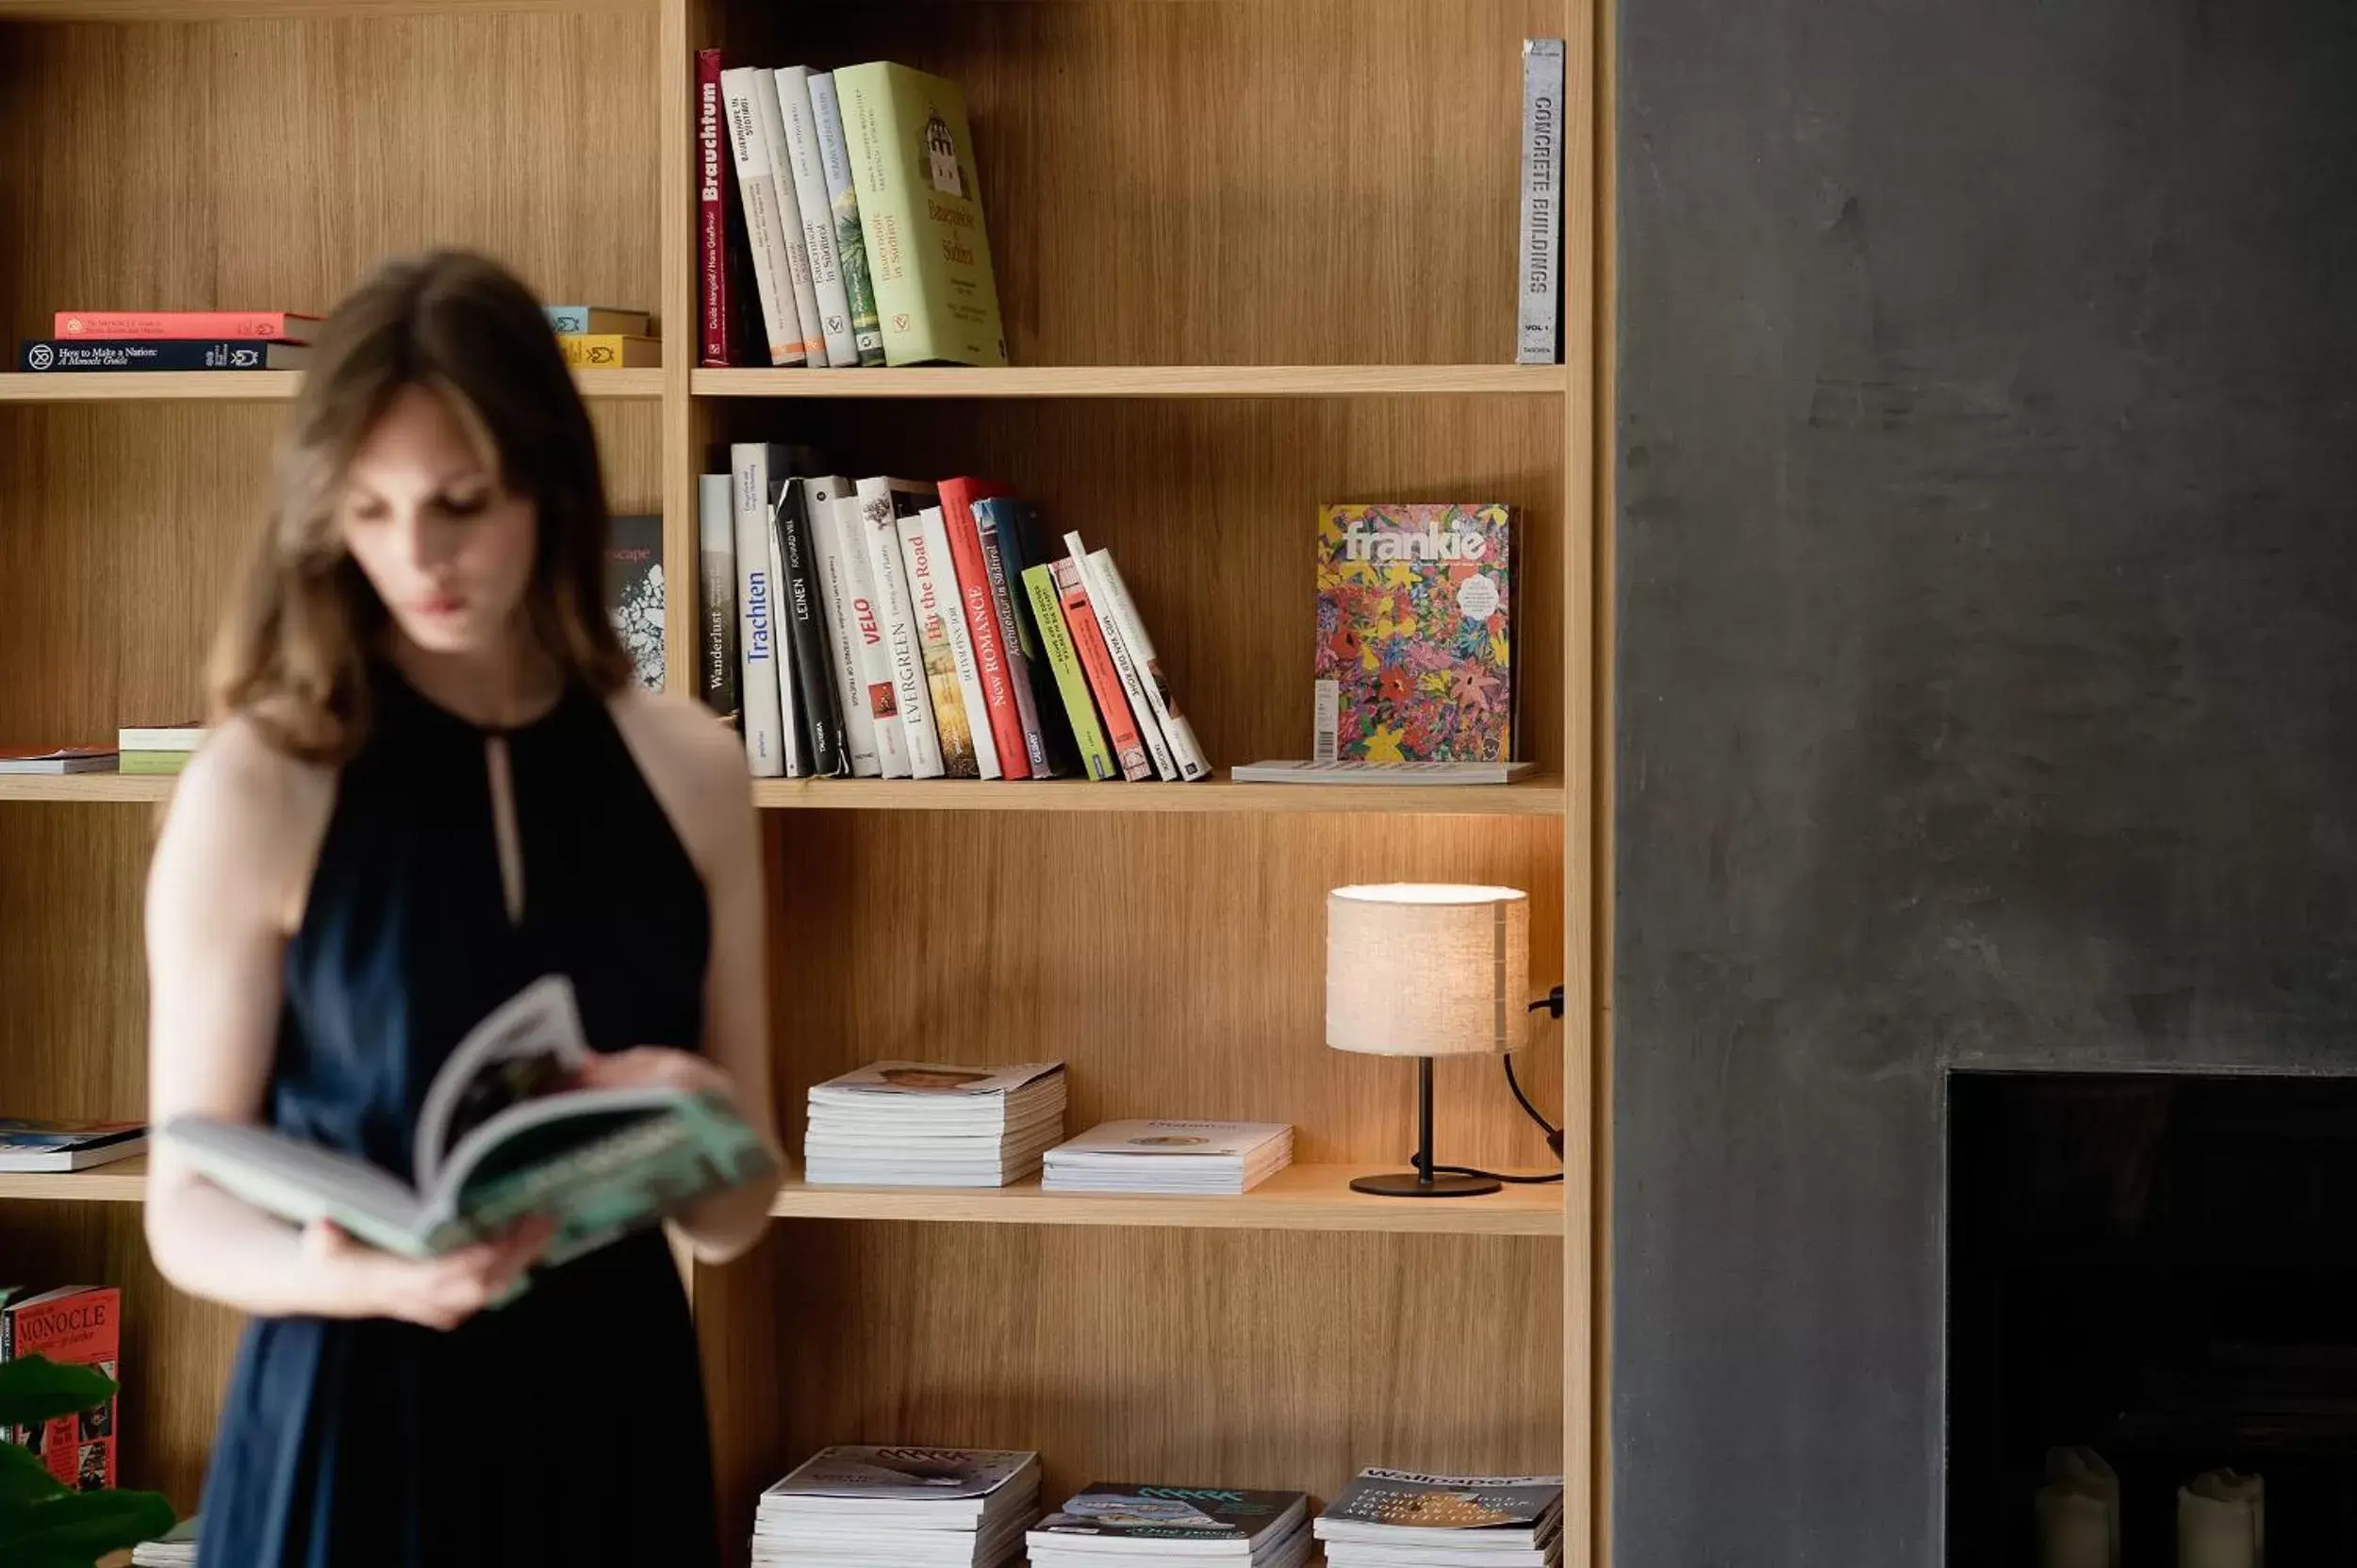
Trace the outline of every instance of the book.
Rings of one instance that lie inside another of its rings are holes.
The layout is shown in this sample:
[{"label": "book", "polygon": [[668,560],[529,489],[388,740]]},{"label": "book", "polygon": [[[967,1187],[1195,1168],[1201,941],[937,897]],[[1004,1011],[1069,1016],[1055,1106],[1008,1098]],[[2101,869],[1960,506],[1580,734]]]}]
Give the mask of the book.
[{"label": "book", "polygon": [[644,338],[653,336],[653,318],[650,312],[581,305],[550,305],[543,307],[554,332],[560,336],[612,336]]},{"label": "book", "polygon": [[802,225],[785,127],[773,69],[754,68],[756,122],[766,143],[769,166],[773,172],[774,202],[780,231],[783,270],[781,275],[781,298],[790,296],[800,332],[800,344],[808,366],[820,369],[832,364],[816,297],[806,237]]},{"label": "book", "polygon": [[988,713],[988,699],[983,686],[970,629],[964,608],[964,592],[941,507],[926,507],[918,516],[937,589],[942,599],[942,625],[948,643],[956,680],[971,738],[980,778],[989,780],[1006,777]]},{"label": "book", "polygon": [[736,331],[732,317],[731,221],[734,191],[730,182],[721,94],[722,52],[717,48],[698,49],[696,60],[698,191],[699,364],[709,368],[731,365]]},{"label": "book", "polygon": [[569,980],[552,973],[534,981],[481,1021],[453,1048],[424,1091],[407,1173],[396,1173],[264,1127],[186,1115],[167,1120],[157,1132],[207,1180],[268,1213],[296,1225],[330,1220],[374,1247],[416,1258],[437,1255],[487,1238],[520,1217],[546,1214],[556,1227],[540,1266],[552,1266],[668,1216],[709,1195],[770,1174],[775,1166],[757,1136],[722,1098],[660,1087],[577,1088],[570,1081],[590,1052]]},{"label": "book", "polygon": [[649,337],[611,334],[571,335],[559,335],[557,340],[568,365],[579,369],[659,368],[662,362],[660,339]]},{"label": "book", "polygon": [[1003,367],[1008,356],[965,105],[956,83],[895,63],[876,62],[840,68],[834,74],[887,362],[895,366],[937,362]]},{"label": "book", "polygon": [[778,207],[778,187],[757,106],[758,72],[752,67],[728,67],[720,73],[721,95],[730,146],[769,364],[776,366],[798,366],[806,363],[807,352],[787,271],[784,230]]},{"label": "book", "polygon": [[1194,1561],[1248,1563],[1257,1568],[1290,1568],[1305,1560],[1310,1542],[1308,1496],[1298,1492],[1130,1483],[1096,1483],[1073,1495],[1031,1528],[1027,1539],[1033,1568],[1093,1568],[1103,1562]]},{"label": "book", "polygon": [[851,316],[852,336],[859,366],[882,367],[885,356],[848,144],[845,137],[838,96],[832,72],[814,72],[808,84],[820,156],[821,171],[834,225],[837,256]]},{"label": "book", "polygon": [[135,1121],[73,1121],[0,1117],[0,1172],[70,1172],[105,1164],[144,1152],[147,1135],[145,1124]]},{"label": "book", "polygon": [[850,577],[851,562],[864,559],[864,551],[848,553],[836,515],[842,501],[857,502],[852,486],[839,475],[799,480],[804,488],[803,507],[825,651],[824,664],[831,682],[850,776],[883,777],[877,719],[863,671],[863,629],[859,618],[866,613],[865,593]]},{"label": "book", "polygon": [[1507,762],[1513,751],[1511,509],[1500,503],[1388,503],[1326,506],[1321,512],[1317,548],[1312,760]]},{"label": "book", "polygon": [[1565,75],[1564,40],[1533,37],[1523,41],[1524,100],[1521,220],[1518,279],[1517,363],[1552,365],[1560,359],[1562,194],[1562,102]]},{"label": "book", "polygon": [[737,648],[736,567],[732,477],[726,472],[699,474],[698,485],[700,588],[699,621],[700,632],[699,685],[702,701],[717,714],[732,723],[739,721],[741,674]]},{"label": "book", "polygon": [[1096,564],[1078,532],[1068,532],[1063,539],[1096,619],[1097,628],[1131,714],[1132,721],[1146,748],[1156,776],[1167,782],[1179,778],[1175,757],[1147,701],[1144,673],[1130,651],[1123,623],[1113,610]]},{"label": "book", "polygon": [[285,311],[60,311],[54,314],[53,332],[58,338],[144,339],[252,339],[305,344],[312,331],[323,321],[319,316]]},{"label": "book", "polygon": [[[911,613],[921,655],[945,777],[981,778],[978,746],[987,735],[987,726],[968,711],[950,635],[949,618],[958,614],[947,561],[938,555],[938,507],[928,506],[896,520],[910,595]],[[925,519],[928,512],[935,519],[934,528],[929,531]]]},{"label": "book", "polygon": [[809,91],[810,72],[803,66],[777,69],[773,78],[785,139],[786,167],[792,179],[821,332],[829,366],[850,366],[858,363],[858,351],[852,337],[850,306],[839,267],[833,214],[821,167],[816,119]]},{"label": "book", "polygon": [[855,487],[837,496],[832,506],[833,535],[847,632],[851,647],[851,669],[855,699],[868,715],[880,776],[890,780],[913,777],[907,728],[900,711],[899,688],[874,580],[862,513],[863,504]]},{"label": "book", "polygon": [[1263,761],[1233,768],[1230,778],[1236,783],[1413,786],[1499,785],[1512,783],[1535,771],[1535,764],[1525,761],[1488,763],[1477,762],[1434,761],[1387,763],[1353,759],[1320,762],[1300,760]]},{"label": "book", "polygon": [[949,560],[957,582],[962,617],[971,647],[978,693],[1001,776],[1013,781],[1032,777],[1029,746],[1015,701],[1014,681],[974,508],[978,501],[1006,495],[1006,487],[994,481],[968,477],[944,479],[939,487],[940,508]]},{"label": "book", "polygon": [[1138,673],[1145,697],[1173,757],[1178,780],[1195,783],[1210,776],[1211,767],[1163,670],[1145,621],[1111,553],[1101,548],[1089,556],[1091,593],[1102,611],[1110,611],[1117,622]]},{"label": "book", "polygon": [[1021,1560],[1024,1529],[1035,1516],[1041,1469],[1035,1453],[903,1445],[841,1445],[822,1449],[763,1493],[757,1504],[750,1547],[754,1565],[839,1565],[843,1568],[992,1568]]},{"label": "book", "polygon": [[117,748],[123,751],[176,751],[193,753],[210,734],[208,727],[190,721],[163,726],[123,726],[118,731]]},{"label": "book", "polygon": [[906,732],[912,779],[945,777],[946,764],[931,701],[929,674],[898,530],[901,516],[915,514],[933,493],[931,486],[882,477],[862,479],[857,486],[861,527],[866,547],[880,625],[892,673],[895,701]]},{"label": "book", "polygon": [[740,692],[743,737],[750,773],[756,777],[782,777],[785,768],[782,686],[778,666],[777,630],[766,497],[769,446],[747,441],[731,446],[733,509],[739,623]]},{"label": "book", "polygon": [[1067,1081],[1061,1064],[1038,1063],[998,1067],[971,1067],[905,1061],[879,1062],[815,1086],[808,1092],[804,1178],[811,1184],[1000,1186],[1036,1173],[1045,1150],[1061,1140]]},{"label": "book", "polygon": [[124,750],[117,754],[117,772],[123,775],[175,775],[184,771],[192,753],[182,751],[152,751]]},{"label": "book", "polygon": [[131,1568],[192,1568],[197,1561],[196,1550],[200,1516],[192,1515],[176,1524],[170,1531],[153,1541],[140,1543],[131,1548]]},{"label": "book", "polygon": [[1081,1135],[1049,1149],[1044,1158],[1043,1190],[1108,1193],[1160,1193],[1220,1196],[1242,1194],[1292,1162],[1293,1128],[1285,1124],[1159,1119],[1126,1119],[1101,1123]]},{"label": "book", "polygon": [[823,778],[849,772],[849,762],[819,598],[819,571],[812,543],[810,518],[813,492],[809,479],[772,472],[770,478],[773,549],[782,558],[781,603],[788,652],[783,668],[794,675],[796,706],[809,747],[809,771]]},{"label": "book", "polygon": [[1119,768],[1096,718],[1090,687],[1063,614],[1061,598],[1049,567],[1041,564],[1024,569],[1022,579],[1047,665],[1053,676],[1065,718],[1072,733],[1082,770],[1092,781],[1119,778]]},{"label": "book", "polygon": [[115,770],[117,759],[117,748],[91,745],[56,748],[0,749],[0,775],[59,775]]},{"label": "book", "polygon": [[1063,703],[1023,573],[1040,558],[1035,539],[1036,509],[1029,503],[1014,497],[986,498],[976,504],[977,524],[982,536],[986,567],[993,572],[994,593],[1002,596],[1001,612],[1011,629],[1008,643],[1010,659],[1018,670],[1017,702],[1037,777],[1063,777],[1081,768],[1070,725],[1063,718]]},{"label": "book", "polygon": [[55,338],[25,340],[19,365],[24,371],[257,371],[298,370],[306,366],[312,350],[305,346],[244,338],[191,339],[168,338]]},{"label": "book", "polygon": [[[56,1364],[87,1366],[121,1383],[121,1291],[116,1287],[72,1286],[24,1296],[15,1288],[0,1287],[0,1362],[40,1356]],[[92,1409],[53,1417],[37,1425],[0,1429],[0,1438],[30,1450],[53,1478],[72,1490],[92,1493],[117,1485],[120,1394]]]},{"label": "book", "polygon": [[1068,558],[1049,563],[1067,633],[1100,716],[1119,771],[1126,781],[1152,779],[1154,770],[1100,630],[1077,562]]},{"label": "book", "polygon": [[629,652],[641,685],[651,692],[665,689],[665,653],[666,586],[663,569],[663,519],[658,515],[613,515],[607,552],[607,604],[609,617],[625,650]]},{"label": "book", "polygon": [[1360,1472],[1314,1521],[1314,1535],[1327,1545],[1328,1568],[1413,1568],[1488,1564],[1499,1568],[1543,1568],[1560,1560],[1564,1478],[1559,1476],[1441,1476],[1373,1467]]}]

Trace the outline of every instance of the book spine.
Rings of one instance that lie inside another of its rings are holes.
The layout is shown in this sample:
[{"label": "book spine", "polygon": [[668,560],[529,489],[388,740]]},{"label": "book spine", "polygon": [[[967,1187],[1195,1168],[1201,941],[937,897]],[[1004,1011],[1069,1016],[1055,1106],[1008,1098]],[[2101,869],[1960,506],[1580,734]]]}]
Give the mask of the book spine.
[{"label": "book spine", "polygon": [[1069,635],[1061,606],[1061,598],[1048,566],[1028,567],[1021,574],[1042,643],[1043,653],[1060,692],[1086,776],[1093,780],[1111,780],[1118,776],[1114,759],[1096,718],[1086,677]]},{"label": "book spine", "polygon": [[1562,114],[1564,41],[1535,37],[1524,42],[1525,86],[1517,363],[1552,364],[1559,360]]},{"label": "book spine", "polygon": [[864,367],[882,367],[886,361],[860,215],[860,208],[832,73],[820,72],[811,74],[809,87],[820,156],[821,172],[834,225],[839,271],[844,282],[858,363]]},{"label": "book spine", "polygon": [[776,205],[776,185],[756,104],[756,69],[741,66],[722,71],[722,94],[733,162],[734,167],[770,365],[799,366],[807,359],[785,266],[784,236]]},{"label": "book spine", "polygon": [[[813,774],[805,705],[801,700],[795,645],[786,601],[786,551],[779,503],[778,480],[770,479],[766,520],[772,600],[771,614],[781,716],[780,735],[786,778],[803,778]],[[768,464],[772,476],[781,471],[782,463],[773,445]]]},{"label": "book spine", "polygon": [[1193,783],[1211,776],[1209,762],[1162,668],[1146,624],[1110,552],[1101,548],[1091,554],[1089,582],[1101,612],[1111,616],[1120,631],[1140,678],[1144,696],[1168,747],[1178,780]]},{"label": "book spine", "polygon": [[856,493],[839,494],[832,509],[836,545],[842,561],[846,616],[852,640],[856,700],[868,713],[881,777],[888,779],[912,778],[906,726],[901,717],[891,652],[887,647],[862,522],[862,504]]},{"label": "book spine", "polygon": [[882,631],[890,663],[895,699],[908,737],[910,776],[915,779],[939,778],[945,775],[945,761],[931,707],[922,646],[904,563],[896,512],[887,487],[863,481],[859,489],[860,525],[869,562]]},{"label": "book spine", "polygon": [[775,185],[775,203],[780,227],[780,256],[784,263],[781,278],[781,291],[790,297],[795,317],[799,322],[799,342],[808,366],[825,369],[830,363],[811,269],[774,71],[756,67],[755,108],[757,124],[766,142]]},{"label": "book spine", "polygon": [[247,338],[186,339],[174,338],[53,338],[25,340],[21,350],[20,368],[26,371],[260,371],[302,368],[310,351],[304,347]]},{"label": "book spine", "polygon": [[1134,782],[1153,778],[1154,769],[1127,702],[1120,678],[1113,667],[1078,563],[1067,558],[1050,564],[1070,640],[1079,656],[1124,779]]},{"label": "book spine", "polygon": [[818,577],[808,521],[809,482],[799,477],[786,479],[781,490],[774,476],[771,483],[778,495],[778,535],[784,547],[783,603],[792,642],[790,657],[805,729],[810,741],[812,769],[820,777],[833,776],[848,771],[849,764],[818,596]]},{"label": "book spine", "polygon": [[654,322],[649,313],[583,305],[552,305],[542,307],[552,330],[556,335],[615,335],[641,338],[653,337]]},{"label": "book spine", "polygon": [[53,318],[53,333],[58,338],[135,339],[239,339],[304,342],[320,319],[283,311],[121,312],[58,311]]},{"label": "book spine", "polygon": [[836,521],[837,501],[849,492],[848,482],[836,477],[804,481],[803,522],[809,538],[837,713],[851,776],[868,778],[882,776],[876,724],[862,678],[849,566]]},{"label": "book spine", "polygon": [[567,364],[577,369],[651,368],[660,366],[660,339],[615,334],[559,334],[556,339]]},{"label": "book spine", "polygon": [[730,363],[731,326],[727,251],[729,187],[722,144],[725,137],[721,101],[722,54],[716,48],[697,51],[697,96],[699,180],[699,289],[700,365],[723,368]]},{"label": "book spine", "polygon": [[946,599],[944,622],[952,655],[960,692],[969,722],[980,777],[988,780],[1007,777],[988,703],[965,611],[965,594],[941,507],[925,508],[920,518],[938,592]]},{"label": "book spine", "polygon": [[976,503],[973,510],[981,557],[1022,737],[1024,754],[1032,777],[1047,779],[1057,772],[1049,756],[1030,665],[1038,655],[1028,637],[1016,606],[1004,534],[1008,526],[999,501],[986,498]]},{"label": "book spine", "polygon": [[699,475],[699,545],[701,587],[700,687],[705,705],[733,724],[739,720],[739,668],[737,650],[736,570],[732,478],[727,472]]},{"label": "book spine", "polygon": [[969,477],[944,481],[939,491],[948,558],[957,578],[963,615],[995,752],[1005,779],[1018,780],[1031,777],[1028,747],[1014,699],[1012,678],[973,506],[975,502],[1004,493],[1003,487]]},{"label": "book spine", "polygon": [[1132,654],[1120,617],[1115,613],[1092,557],[1077,532],[1065,534],[1065,543],[1096,618],[1097,627],[1132,715],[1132,719],[1159,779],[1174,781],[1180,777],[1171,751],[1148,705],[1142,667]]},{"label": "book spine", "polygon": [[781,684],[778,676],[775,611],[767,519],[766,450],[760,443],[740,443],[731,448],[733,487],[733,528],[739,609],[742,731],[750,772],[757,777],[780,777],[784,771]]},{"label": "book spine", "polygon": [[964,703],[948,624],[956,608],[937,579],[933,550],[921,514],[897,519],[900,548],[906,567],[914,615],[941,751],[945,777],[981,778],[976,730]]},{"label": "book spine", "polygon": [[810,72],[802,66],[778,69],[775,80],[799,213],[828,362],[833,366],[855,366],[858,355],[851,329],[851,313],[839,264],[832,212],[820,163],[816,123],[809,92]]}]

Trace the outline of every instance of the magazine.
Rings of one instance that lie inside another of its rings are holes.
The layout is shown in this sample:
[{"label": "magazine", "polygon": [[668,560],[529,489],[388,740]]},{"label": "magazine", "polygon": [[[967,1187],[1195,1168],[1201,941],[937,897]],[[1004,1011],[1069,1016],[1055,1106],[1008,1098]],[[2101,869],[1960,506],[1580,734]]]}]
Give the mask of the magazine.
[{"label": "magazine", "polygon": [[1260,1564],[1296,1560],[1307,1554],[1307,1496],[1302,1493],[1239,1489],[1099,1483],[1082,1490],[1033,1527],[1029,1538],[1033,1564],[1091,1561],[1108,1554],[1149,1560],[1225,1560]]},{"label": "magazine", "polygon": [[766,1490],[757,1504],[757,1534],[828,1524],[880,1529],[906,1527],[972,1531],[1027,1506],[1036,1494],[1040,1468],[1035,1452],[927,1447],[915,1445],[839,1445],[823,1448]]},{"label": "magazine", "polygon": [[0,1173],[71,1172],[124,1159],[145,1151],[147,1128],[136,1121],[68,1121],[0,1117]]},{"label": "magazine", "polygon": [[771,1174],[775,1164],[756,1134],[723,1098],[668,1088],[574,1088],[573,1074],[590,1054],[569,982],[552,974],[534,982],[480,1022],[451,1054],[427,1089],[414,1138],[414,1186],[354,1155],[323,1148],[262,1127],[183,1115],[166,1122],[157,1133],[217,1185],[291,1223],[330,1220],[374,1246],[410,1256],[435,1256],[491,1236],[517,1219],[541,1213],[557,1224],[543,1263],[558,1263],[657,1221],[711,1194]]},{"label": "magazine", "polygon": [[1488,1550],[1543,1549],[1560,1529],[1564,1481],[1560,1476],[1449,1477],[1376,1468],[1360,1472],[1315,1522],[1318,1539],[1330,1543],[1480,1545]]}]

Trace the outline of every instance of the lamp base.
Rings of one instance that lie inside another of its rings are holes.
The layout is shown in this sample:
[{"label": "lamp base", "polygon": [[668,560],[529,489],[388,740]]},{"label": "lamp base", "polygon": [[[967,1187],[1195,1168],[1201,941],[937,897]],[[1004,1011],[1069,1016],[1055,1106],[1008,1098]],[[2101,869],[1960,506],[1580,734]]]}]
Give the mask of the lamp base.
[{"label": "lamp base", "polygon": [[1451,1174],[1436,1174],[1427,1181],[1420,1179],[1414,1170],[1370,1175],[1353,1179],[1348,1185],[1352,1190],[1376,1196],[1405,1197],[1458,1197],[1486,1195],[1500,1191],[1502,1185],[1497,1180]]}]

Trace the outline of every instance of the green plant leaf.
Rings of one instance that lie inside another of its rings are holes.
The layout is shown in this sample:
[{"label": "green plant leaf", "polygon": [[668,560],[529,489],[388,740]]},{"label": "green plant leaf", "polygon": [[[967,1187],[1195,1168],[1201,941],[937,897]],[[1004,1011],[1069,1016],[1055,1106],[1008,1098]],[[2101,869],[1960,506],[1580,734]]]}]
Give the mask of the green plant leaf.
[{"label": "green plant leaf", "polygon": [[170,1500],[154,1492],[106,1491],[66,1494],[11,1512],[7,1533],[0,1535],[0,1560],[17,1568],[88,1568],[100,1557],[163,1535],[177,1522]]},{"label": "green plant leaf", "polygon": [[71,1490],[57,1479],[28,1448],[0,1441],[0,1541],[5,1541],[5,1522],[12,1511],[51,1497],[67,1494]]},{"label": "green plant leaf", "polygon": [[58,1416],[74,1414],[94,1408],[112,1395],[119,1385],[89,1366],[56,1363],[38,1354],[0,1363],[0,1427],[37,1425]]}]

